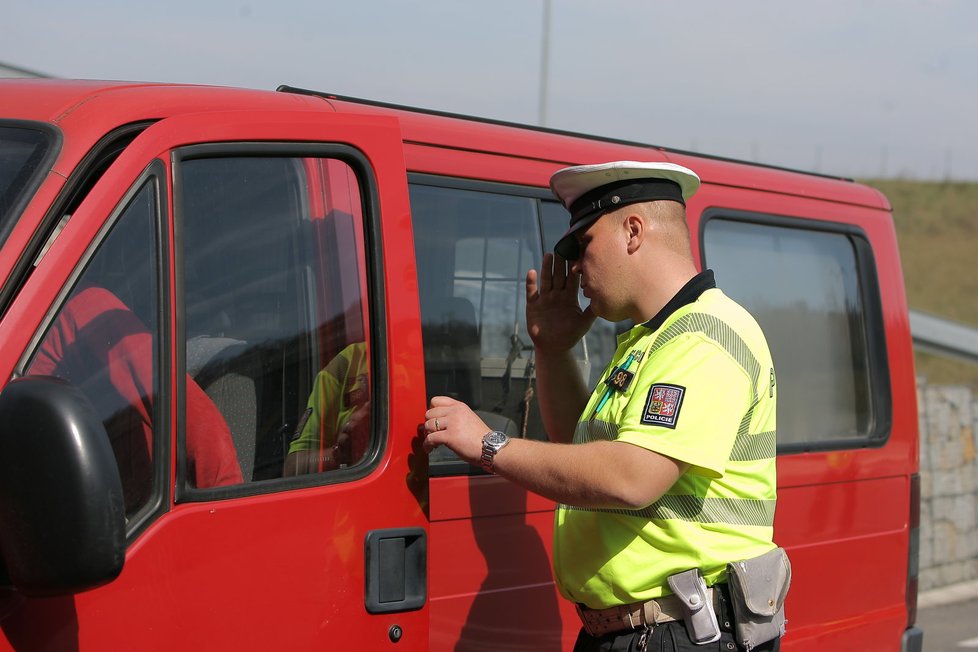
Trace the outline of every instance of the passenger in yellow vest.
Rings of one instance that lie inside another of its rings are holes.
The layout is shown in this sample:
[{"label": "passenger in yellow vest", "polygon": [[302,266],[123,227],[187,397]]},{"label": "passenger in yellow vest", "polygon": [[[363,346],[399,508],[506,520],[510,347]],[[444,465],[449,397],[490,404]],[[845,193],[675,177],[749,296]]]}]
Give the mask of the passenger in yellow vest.
[{"label": "passenger in yellow vest", "polygon": [[[556,502],[553,568],[559,591],[578,606],[583,625],[575,650],[744,650],[736,641],[726,565],[774,551],[773,524],[776,495],[775,458],[775,378],[772,360],[762,331],[750,315],[715,286],[713,271],[696,272],[684,207],[701,183],[695,172],[675,164],[625,161],[560,169],[551,178],[551,189],[571,214],[570,227],[538,271],[530,270],[526,280],[528,330],[534,342],[540,410],[551,442],[512,438],[491,431],[466,405],[447,397],[434,397],[425,416],[426,448],[445,445],[463,458]],[[637,325],[619,337],[617,350],[597,388],[586,388],[572,351],[597,316],[612,321],[631,319]],[[706,593],[690,597],[675,577],[693,578]],[[712,636],[696,609],[698,601],[715,614]],[[752,649],[778,650],[779,637]],[[591,304],[582,310],[577,299],[580,288]]]},{"label": "passenger in yellow vest", "polygon": [[354,463],[361,459],[369,444],[370,426],[369,363],[366,342],[356,342],[346,347],[318,373],[304,413],[289,448],[283,474],[287,476],[331,470]]}]

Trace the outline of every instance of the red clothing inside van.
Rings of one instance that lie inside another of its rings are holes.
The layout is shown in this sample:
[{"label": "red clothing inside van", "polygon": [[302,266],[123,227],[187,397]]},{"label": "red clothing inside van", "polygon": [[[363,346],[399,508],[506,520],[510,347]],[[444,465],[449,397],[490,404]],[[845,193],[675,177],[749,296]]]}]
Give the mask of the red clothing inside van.
[{"label": "red clothing inside van", "polygon": [[[70,298],[47,334],[29,370],[30,375],[54,375],[68,380],[83,390],[104,422],[117,460],[125,494],[127,511],[143,504],[152,488],[153,402],[158,389],[153,386],[153,346],[151,333],[141,320],[112,293],[100,287],[90,286],[79,291]],[[219,411],[203,390],[188,376],[186,380],[187,440],[188,472],[191,483],[200,488],[242,483],[242,476],[228,426]]]}]

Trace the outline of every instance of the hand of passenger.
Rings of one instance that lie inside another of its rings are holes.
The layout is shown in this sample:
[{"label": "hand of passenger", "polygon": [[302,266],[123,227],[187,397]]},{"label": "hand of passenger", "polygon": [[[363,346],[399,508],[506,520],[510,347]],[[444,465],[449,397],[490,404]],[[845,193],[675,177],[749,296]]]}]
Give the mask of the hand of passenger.
[{"label": "hand of passenger", "polygon": [[332,447],[328,449],[328,455],[324,456],[324,466],[323,470],[332,470],[338,468],[343,465],[348,465],[352,462],[351,457],[352,440],[349,431],[344,429],[339,432],[335,443]]},{"label": "hand of passenger", "polygon": [[427,433],[424,443],[425,450],[429,453],[437,446],[444,445],[450,449],[467,462],[478,466],[481,460],[483,436],[491,430],[465,403],[445,396],[437,396],[432,398],[429,409],[425,413],[424,429]]},{"label": "hand of passenger", "polygon": [[540,273],[533,269],[529,270],[526,279],[526,316],[528,331],[537,348],[555,351],[568,351],[588,332],[596,317],[589,307],[582,309],[579,302],[580,276],[572,272],[567,261],[558,255],[547,252],[544,256]]},{"label": "hand of passenger", "polygon": [[368,401],[355,407],[350,414],[338,433],[335,445],[336,457],[338,464],[343,465],[355,464],[368,446],[370,434],[371,417],[370,402]]}]

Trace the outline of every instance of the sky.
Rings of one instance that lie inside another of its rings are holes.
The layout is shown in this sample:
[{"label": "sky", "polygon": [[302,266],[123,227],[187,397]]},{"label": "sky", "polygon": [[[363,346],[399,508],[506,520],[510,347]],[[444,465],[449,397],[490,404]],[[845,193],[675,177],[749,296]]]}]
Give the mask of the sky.
[{"label": "sky", "polygon": [[848,177],[978,181],[978,1],[972,0],[589,0],[274,0],[85,0],[0,0],[0,63],[61,77],[200,83],[270,89],[286,84],[344,95],[568,130]]}]

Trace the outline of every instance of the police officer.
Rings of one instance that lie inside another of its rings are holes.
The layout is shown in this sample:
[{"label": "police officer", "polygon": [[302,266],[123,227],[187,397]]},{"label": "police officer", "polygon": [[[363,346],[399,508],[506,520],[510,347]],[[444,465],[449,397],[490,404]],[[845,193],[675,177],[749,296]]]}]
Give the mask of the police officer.
[{"label": "police officer", "polygon": [[[701,182],[690,169],[669,163],[620,161],[559,169],[551,179],[551,189],[571,214],[569,229],[526,280],[527,325],[535,347],[539,405],[550,442],[509,438],[490,429],[464,404],[447,397],[434,397],[425,416],[426,448],[446,445],[462,458],[557,502],[552,566],[560,593],[576,604],[583,624],[575,650],[659,650],[666,640],[673,650],[736,649],[726,564],[771,552],[775,499],[775,388],[773,363],[763,334],[753,317],[716,287],[712,271],[696,272],[684,207]],[[631,320],[637,325],[619,338],[617,350],[597,388],[587,389],[571,352],[597,316],[612,321]],[[778,638],[753,649],[777,650]],[[584,310],[578,303],[579,289],[591,302]]]},{"label": "police officer", "polygon": [[305,411],[289,448],[282,475],[288,476],[332,470],[359,461],[368,448],[370,419],[369,384],[369,360],[366,342],[354,342],[343,349],[317,374]]}]

